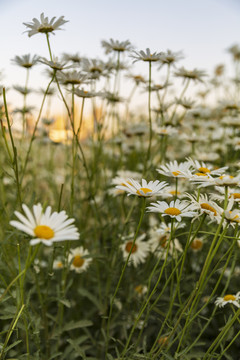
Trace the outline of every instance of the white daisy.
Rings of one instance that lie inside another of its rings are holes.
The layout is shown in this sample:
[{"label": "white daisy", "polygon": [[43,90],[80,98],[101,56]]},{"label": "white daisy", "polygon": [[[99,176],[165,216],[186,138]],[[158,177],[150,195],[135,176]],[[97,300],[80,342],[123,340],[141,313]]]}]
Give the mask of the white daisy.
[{"label": "white daisy", "polygon": [[175,128],[169,125],[167,126],[159,126],[161,127],[155,126],[153,130],[159,135],[162,136],[169,136],[176,135],[178,132],[179,131]]},{"label": "white daisy", "polygon": [[132,46],[129,40],[124,41],[114,40],[111,38],[108,42],[104,40],[101,41],[101,44],[104,49],[105,47],[105,53],[107,54],[115,51],[117,52],[121,52],[128,51],[132,49]]},{"label": "white daisy", "polygon": [[11,60],[14,63],[18,65],[27,69],[28,69],[34,66],[38,62],[39,58],[37,55],[33,55],[32,58],[30,54],[25,54],[27,55],[19,56],[15,56],[15,58]]},{"label": "white daisy", "polygon": [[191,242],[190,247],[194,252],[197,252],[201,250],[203,246],[203,239],[201,238],[196,238]]},{"label": "white daisy", "polygon": [[234,177],[230,175],[224,174],[219,177],[215,178],[214,178],[210,176],[202,176],[197,179],[198,178],[192,178],[191,181],[200,186],[198,187],[217,186],[239,186],[240,184],[240,176]]},{"label": "white daisy", "polygon": [[[142,241],[145,239],[146,235],[145,233],[137,238],[134,245],[133,244],[133,236],[127,238],[121,246],[120,245],[123,255],[124,259],[126,260],[131,250],[131,252],[130,258],[128,264],[129,265],[133,264],[133,266],[136,267],[141,263],[143,263],[148,255],[149,251],[149,245],[146,241]],[[131,249],[131,247],[132,248],[132,252]]]},{"label": "white daisy", "polygon": [[218,297],[215,302],[215,305],[219,307],[223,307],[227,304],[232,304],[239,308],[240,306],[239,301],[240,297],[240,293],[239,291],[236,295],[228,294],[223,297]]},{"label": "white daisy", "polygon": [[166,201],[157,201],[157,203],[151,203],[152,206],[148,207],[148,211],[157,212],[162,214],[162,216],[169,216],[172,218],[176,218],[177,221],[181,221],[183,216],[184,217],[192,217],[196,215],[196,212],[192,211],[192,206],[186,201],[181,201],[178,199],[175,201],[171,201],[169,205]]},{"label": "white daisy", "polygon": [[70,252],[68,259],[69,263],[71,263],[70,268],[70,270],[73,270],[78,273],[82,273],[82,272],[86,271],[92,261],[92,258],[89,257],[89,253],[87,249],[85,249],[81,246],[74,249],[71,249]]},{"label": "white daisy", "polygon": [[[157,232],[157,229],[156,231],[151,233],[151,236],[149,242],[151,252],[160,257],[164,260],[166,256],[166,252],[170,235],[170,233],[166,233],[165,235],[162,234]],[[169,254],[173,257],[176,253],[176,251],[182,252],[182,248],[181,244],[177,238],[175,238],[171,240],[169,247]]]},{"label": "white daisy", "polygon": [[121,185],[116,186],[117,189],[122,190],[129,193],[127,194],[130,195],[132,194],[141,197],[145,197],[160,196],[164,193],[163,190],[165,191],[168,185],[165,181],[161,182],[157,181],[159,180],[154,181],[150,181],[149,183],[144,179],[142,179],[142,184],[141,184],[133,179],[129,177],[126,181],[123,179],[124,180],[121,184]]},{"label": "white daisy", "polygon": [[139,297],[140,297],[146,294],[147,292],[147,286],[145,285],[139,284],[141,285],[136,286],[134,289],[134,290]]},{"label": "white daisy", "polygon": [[142,60],[142,61],[149,62],[156,62],[161,60],[161,57],[163,53],[156,53],[158,52],[151,53],[150,49],[148,48],[147,48],[145,53],[143,50],[137,51],[134,50],[131,56],[131,57],[135,59],[134,62]]},{"label": "white daisy", "polygon": [[186,193],[186,195],[190,200],[192,205],[192,209],[194,210],[198,210],[199,214],[194,218],[196,218],[200,216],[204,213],[205,213],[209,216],[211,220],[217,221],[219,223],[221,220],[223,209],[217,205],[217,203],[212,200],[209,199],[207,194],[201,194],[200,193],[199,198],[197,194],[193,195]]},{"label": "white daisy", "polygon": [[187,158],[187,160],[194,171],[197,171],[197,173],[201,173],[209,175],[217,175],[219,176],[223,174],[228,167],[224,167],[216,169],[212,169],[212,166],[210,165],[205,165],[207,164],[202,161],[202,162],[197,161],[199,160],[194,160],[190,158]]},{"label": "white daisy", "polygon": [[174,75],[178,77],[182,77],[182,78],[191,80],[196,81],[203,82],[202,77],[206,76],[207,75],[205,71],[196,69],[196,68],[192,70],[187,70],[183,67],[182,67],[176,71]]},{"label": "white daisy", "polygon": [[26,27],[30,29],[25,31],[28,32],[28,36],[30,37],[38,33],[44,33],[46,34],[52,32],[56,30],[61,30],[61,28],[60,27],[68,21],[64,20],[64,16],[59,17],[55,22],[56,17],[53,17],[49,22],[48,17],[44,17],[44,13],[41,13],[40,18],[40,22],[38,19],[34,18],[33,17],[32,22],[28,23],[23,23]]},{"label": "white daisy", "polygon": [[175,159],[174,161],[164,165],[161,165],[159,169],[156,170],[161,174],[165,176],[172,177],[184,178],[188,178],[192,176],[192,174],[190,170],[190,164],[187,162],[178,163]]},{"label": "white daisy", "polygon": [[234,227],[235,225],[240,223],[240,210],[238,209],[236,209],[232,211],[230,210],[226,210],[224,211],[225,219],[227,219],[230,224]]},{"label": "white daisy", "polygon": [[17,217],[20,221],[10,221],[10,225],[28,234],[34,238],[30,241],[30,245],[35,245],[42,242],[44,245],[51,246],[55,242],[69,240],[78,240],[80,235],[76,227],[72,223],[76,220],[72,218],[68,218],[65,211],[51,213],[51,206],[48,206],[44,212],[42,206],[43,205],[39,204],[33,206],[33,211],[31,212],[27,205],[23,204],[22,207],[26,216],[17,211],[14,212]]},{"label": "white daisy", "polygon": [[58,270],[63,268],[64,266],[64,264],[62,260],[60,259],[55,259],[53,263],[53,269]]}]

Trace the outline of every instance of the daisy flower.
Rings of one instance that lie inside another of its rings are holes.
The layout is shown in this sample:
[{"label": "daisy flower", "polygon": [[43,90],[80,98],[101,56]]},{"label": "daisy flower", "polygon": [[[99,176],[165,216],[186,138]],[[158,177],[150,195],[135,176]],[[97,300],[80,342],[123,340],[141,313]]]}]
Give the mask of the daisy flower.
[{"label": "daisy flower", "polygon": [[156,133],[157,134],[161,136],[169,136],[176,135],[178,133],[177,129],[169,125],[170,126],[167,126],[155,127],[154,130]]},{"label": "daisy flower", "polygon": [[169,216],[172,218],[176,218],[176,220],[180,222],[182,219],[182,217],[192,217],[197,213],[193,211],[192,210],[192,205],[188,203],[190,202],[185,201],[181,201],[178,199],[175,201],[171,201],[169,205],[166,201],[158,201],[155,203],[151,203],[152,206],[151,206],[147,208],[149,212],[157,212],[162,214],[162,216]]},{"label": "daisy flower", "polygon": [[161,196],[163,193],[163,188],[165,191],[168,184],[165,181],[161,182],[157,181],[159,180],[154,181],[150,181],[149,183],[144,179],[142,179],[142,184],[141,184],[133,179],[132,178],[128,178],[127,180],[122,182],[121,185],[116,186],[116,188],[120,190],[125,190],[123,191],[128,192],[128,195],[136,195],[140,197],[144,197]]},{"label": "daisy flower", "polygon": [[81,246],[74,249],[71,249],[70,252],[68,259],[69,263],[71,263],[70,268],[70,270],[73,270],[78,273],[82,273],[82,272],[86,271],[92,261],[92,258],[88,257],[89,253],[87,249],[85,249]]},{"label": "daisy flower", "polygon": [[147,48],[145,53],[143,50],[138,51],[140,52],[134,50],[131,56],[131,57],[135,59],[134,62],[138,61],[153,62],[160,61],[161,59],[162,53],[156,53],[158,52],[151,53],[150,49],[148,48]]},{"label": "daisy flower", "polygon": [[146,294],[147,292],[147,286],[145,285],[141,285],[141,284],[137,286],[134,288],[135,293],[140,297]]},{"label": "daisy flower", "polygon": [[159,169],[157,169],[158,173],[159,173],[165,176],[171,177],[175,177],[188,178],[192,176],[192,174],[190,170],[190,164],[187,162],[179,163],[175,160],[171,162],[164,165],[161,165]]},{"label": "daisy flower", "polygon": [[17,65],[18,65],[27,69],[31,68],[33,66],[38,63],[39,57],[36,55],[34,55],[31,59],[31,55],[29,54],[25,54],[27,55],[19,56],[15,56],[15,58],[11,60],[11,61]]},{"label": "daisy flower", "polygon": [[66,72],[62,72],[58,74],[58,78],[62,84],[67,85],[69,84],[72,85],[78,85],[82,84],[86,81],[87,77],[87,75],[83,74],[79,71],[74,70],[72,71]]},{"label": "daisy flower", "polygon": [[238,209],[236,209],[232,211],[230,210],[225,210],[224,215],[225,215],[225,219],[228,220],[229,223],[234,227],[235,225],[240,223],[240,210]]},{"label": "daisy flower", "polygon": [[132,46],[129,40],[123,41],[121,42],[117,40],[113,40],[112,37],[108,42],[104,40],[102,41],[101,42],[102,47],[105,49],[105,53],[108,54],[115,51],[117,52],[121,52],[128,51],[132,49]]},{"label": "daisy flower", "polygon": [[160,60],[162,64],[164,64],[171,65],[180,60],[184,58],[182,51],[174,52],[170,51],[172,50],[167,50],[167,52],[163,53],[161,56]]},{"label": "daisy flower", "polygon": [[198,210],[199,214],[193,219],[195,219],[205,213],[209,216],[211,220],[216,221],[219,223],[221,220],[223,209],[217,205],[217,203],[209,199],[207,194],[200,194],[198,199],[198,194],[192,195],[187,193],[186,195],[190,200],[192,205],[192,209],[194,210]]},{"label": "daisy flower", "polygon": [[194,160],[190,158],[187,158],[187,160],[195,172],[196,170],[198,174],[199,173],[210,175],[214,175],[221,176],[225,171],[228,167],[224,167],[217,169],[212,169],[212,166],[207,166],[203,161],[201,162],[197,161],[199,160]]},{"label": "daisy flower", "polygon": [[190,247],[194,252],[197,252],[201,250],[203,246],[203,242],[202,238],[196,238],[191,242]]},{"label": "daisy flower", "polygon": [[240,293],[239,291],[236,295],[228,294],[223,297],[218,297],[215,302],[215,305],[219,307],[223,307],[227,304],[232,304],[239,308],[240,306],[239,301],[240,297]]},{"label": "daisy flower", "polygon": [[229,223],[229,224],[234,227],[237,226],[235,225],[240,223],[240,210],[238,209],[231,210],[234,204],[234,198],[232,197],[230,197],[230,199],[226,209],[224,212],[225,218]]},{"label": "daisy flower", "polygon": [[202,78],[207,75],[205,71],[196,69],[196,68],[192,70],[187,70],[183,67],[182,67],[176,71],[174,75],[177,77],[182,77],[182,78],[191,80],[196,81],[203,82]]},{"label": "daisy flower", "polygon": [[40,22],[38,19],[34,18],[33,17],[32,22],[27,23],[23,23],[26,27],[30,29],[25,31],[28,32],[28,36],[30,37],[38,33],[43,33],[47,34],[51,32],[54,34],[55,29],[56,30],[61,30],[61,28],[60,27],[68,21],[64,20],[64,16],[59,17],[55,22],[56,17],[53,17],[49,22],[48,17],[44,17],[44,13],[41,13],[40,18]]},{"label": "daisy flower", "polygon": [[53,269],[58,270],[63,268],[64,266],[64,265],[63,261],[59,259],[55,259],[53,263]]},{"label": "daisy flower", "polygon": [[[168,242],[170,237],[171,225],[172,224],[168,224],[169,226],[169,231],[164,234],[160,232],[159,233],[159,229],[150,232],[150,238],[149,243],[151,252],[162,258],[163,261],[165,258]],[[169,254],[172,256],[176,253],[175,250],[182,252],[182,247],[178,239],[176,238],[172,239],[169,248]]]},{"label": "daisy flower", "polygon": [[198,187],[217,186],[239,186],[240,184],[240,176],[234,177],[230,175],[222,174],[220,177],[214,178],[209,175],[210,176],[201,176],[197,179],[198,178],[192,178],[191,181],[200,186]]},{"label": "daisy flower", "polygon": [[124,260],[126,260],[132,248],[132,249],[132,250],[128,264],[129,265],[133,264],[134,267],[136,267],[141,263],[143,263],[148,255],[149,251],[149,245],[147,242],[143,241],[145,239],[146,235],[147,234],[143,234],[137,238],[133,247],[133,249],[132,247],[133,243],[133,236],[127,238],[121,246],[120,245],[123,254]]},{"label": "daisy flower", "polygon": [[65,211],[51,213],[51,206],[48,206],[44,212],[42,205],[38,204],[33,206],[33,211],[31,212],[27,205],[23,204],[22,206],[25,216],[17,211],[14,212],[16,216],[20,221],[10,221],[10,225],[26,233],[32,237],[29,245],[35,245],[39,243],[43,243],[44,245],[51,246],[55,242],[69,240],[78,240],[80,235],[76,227],[72,223],[76,220],[72,218],[68,218]]}]

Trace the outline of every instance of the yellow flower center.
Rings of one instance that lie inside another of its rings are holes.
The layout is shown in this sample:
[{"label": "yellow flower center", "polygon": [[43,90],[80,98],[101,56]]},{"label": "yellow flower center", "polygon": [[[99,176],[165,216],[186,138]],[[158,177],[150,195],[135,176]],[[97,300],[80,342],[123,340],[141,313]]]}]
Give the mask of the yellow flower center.
[{"label": "yellow flower center", "polygon": [[143,286],[141,285],[139,285],[135,287],[135,291],[139,294],[141,295],[143,292]]},{"label": "yellow flower center", "polygon": [[207,168],[205,167],[201,167],[197,169],[199,170],[198,171],[205,174],[205,173],[209,173],[211,171]]},{"label": "yellow flower center", "polygon": [[54,236],[54,231],[49,227],[45,225],[38,225],[34,230],[34,232],[36,236],[37,237],[41,239],[48,239],[46,240],[53,238]]},{"label": "yellow flower center", "polygon": [[167,215],[176,216],[181,214],[181,211],[178,209],[174,207],[169,207],[171,208],[168,208],[164,211]]},{"label": "yellow flower center", "polygon": [[73,260],[72,264],[73,266],[79,268],[83,266],[81,265],[83,265],[85,261],[80,255],[76,255]]},{"label": "yellow flower center", "polygon": [[240,193],[232,193],[234,194],[230,195],[234,197],[234,199],[240,199]]},{"label": "yellow flower center", "polygon": [[233,295],[230,294],[226,295],[225,295],[223,299],[225,301],[231,301],[229,300],[235,301],[236,299],[237,298]]},{"label": "yellow flower center", "polygon": [[63,264],[60,260],[58,263],[57,261],[56,267],[58,268],[62,268],[63,266]]},{"label": "yellow flower center", "polygon": [[200,250],[202,248],[203,244],[202,240],[198,239],[193,239],[195,240],[191,243],[190,247],[194,250]]},{"label": "yellow flower center", "polygon": [[210,205],[206,203],[203,203],[200,205],[203,210],[207,210],[210,211],[214,213],[214,216],[218,215],[217,214],[216,210]]},{"label": "yellow flower center", "polygon": [[172,195],[180,195],[180,193],[178,190],[176,193],[176,190],[172,190],[168,192]]},{"label": "yellow flower center", "polygon": [[148,192],[152,192],[152,190],[148,188],[141,188],[137,190],[136,193],[141,196],[144,196],[144,195],[142,195],[142,191],[144,194],[150,193]]},{"label": "yellow flower center", "polygon": [[[221,179],[221,180],[225,178],[226,176],[227,175],[223,175],[218,178]],[[230,179],[233,179],[234,177],[230,175],[228,175],[229,180]]]},{"label": "yellow flower center", "polygon": [[181,172],[179,171],[174,171],[171,173],[175,176],[177,176],[181,174]]},{"label": "yellow flower center", "polygon": [[198,172],[200,173],[195,173],[196,176],[207,176],[206,173],[204,173]]},{"label": "yellow flower center", "polygon": [[51,26],[49,25],[42,25],[38,28],[38,32],[42,33],[46,33],[51,32],[55,29]]},{"label": "yellow flower center", "polygon": [[167,236],[160,236],[159,240],[157,241],[159,241],[159,245],[163,248],[165,248],[167,244]]},{"label": "yellow flower center", "polygon": [[159,338],[158,341],[159,345],[163,346],[167,346],[168,344],[168,337],[167,336],[163,336]]},{"label": "yellow flower center", "polygon": [[[129,254],[132,247],[132,251],[131,253],[135,253],[137,250],[137,246],[135,243],[134,246],[132,241],[130,241],[126,244],[125,249]],[[132,246],[132,244],[133,245],[133,249]]]}]

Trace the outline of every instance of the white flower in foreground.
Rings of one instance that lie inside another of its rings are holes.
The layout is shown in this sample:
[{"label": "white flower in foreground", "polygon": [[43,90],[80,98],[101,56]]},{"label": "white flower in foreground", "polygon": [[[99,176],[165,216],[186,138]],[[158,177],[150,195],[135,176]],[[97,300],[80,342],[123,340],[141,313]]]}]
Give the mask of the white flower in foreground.
[{"label": "white flower in foreground", "polygon": [[[146,235],[145,233],[137,238],[134,245],[133,244],[133,235],[129,238],[120,246],[123,254],[124,260],[126,260],[131,250],[131,253],[130,258],[128,264],[129,265],[133,264],[133,266],[136,267],[141,263],[143,263],[148,255],[149,251],[149,244],[143,239],[147,236]],[[132,252],[131,249],[131,247],[132,248]]]},{"label": "white flower in foreground", "polygon": [[28,36],[30,37],[38,33],[47,33],[45,34],[52,32],[56,30],[61,30],[61,28],[60,27],[68,21],[64,20],[64,16],[59,17],[55,22],[56,17],[53,17],[49,22],[48,17],[44,17],[44,13],[41,13],[40,18],[40,22],[38,19],[34,18],[33,17],[32,22],[28,23],[23,23],[26,27],[30,29],[25,31],[28,32]]},{"label": "white flower in foreground", "polygon": [[157,169],[158,173],[162,174],[162,175],[170,177],[189,178],[193,175],[192,174],[190,170],[190,164],[187,162],[179,163],[175,160],[172,162],[168,163],[164,165],[161,165],[159,169]]},{"label": "white flower in foreground", "polygon": [[157,181],[159,180],[154,181],[150,181],[149,183],[144,179],[142,179],[142,184],[141,184],[133,179],[129,178],[125,181],[124,179],[121,185],[116,186],[117,189],[122,190],[129,193],[127,194],[130,195],[136,195],[142,197],[146,197],[159,196],[163,194],[163,189],[165,190],[168,185],[165,181],[161,182]]},{"label": "white flower in foreground", "polygon": [[186,201],[181,201],[178,199],[175,201],[171,201],[169,205],[166,201],[157,201],[156,203],[152,203],[149,205],[153,205],[147,208],[149,212],[157,212],[162,214],[162,216],[169,216],[172,218],[176,218],[177,221],[181,221],[183,216],[184,217],[192,217],[196,215],[196,212],[192,211],[192,206]]},{"label": "white flower in foreground", "polygon": [[73,270],[78,273],[82,273],[82,272],[86,271],[92,261],[92,258],[89,257],[89,253],[87,249],[85,249],[81,246],[74,249],[71,249],[70,252],[68,259],[69,263],[71,263],[70,268],[70,270]]},{"label": "white flower in foreground", "polygon": [[228,294],[223,297],[218,297],[215,302],[215,305],[219,307],[223,307],[227,304],[232,304],[239,308],[240,306],[239,302],[240,296],[240,292],[239,292],[235,295]]},{"label": "white flower in foreground", "polygon": [[42,206],[43,205],[39,204],[33,206],[33,211],[31,212],[29,208],[23,203],[22,207],[26,216],[17,211],[14,212],[17,217],[20,221],[11,220],[9,224],[21,231],[22,231],[34,238],[30,241],[30,245],[35,245],[42,242],[44,245],[51,246],[55,242],[69,240],[78,240],[80,235],[76,227],[72,223],[76,220],[72,218],[68,218],[65,211],[51,213],[51,206],[48,206],[44,212]]}]

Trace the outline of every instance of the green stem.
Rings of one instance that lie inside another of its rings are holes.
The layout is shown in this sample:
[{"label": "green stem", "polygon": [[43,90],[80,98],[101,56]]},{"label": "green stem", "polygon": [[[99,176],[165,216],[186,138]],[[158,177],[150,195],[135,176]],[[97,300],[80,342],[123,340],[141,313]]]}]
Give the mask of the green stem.
[{"label": "green stem", "polygon": [[133,249],[135,245],[136,240],[141,226],[143,218],[146,205],[146,198],[144,197],[141,199],[143,200],[142,204],[140,217],[139,221],[134,237],[131,248],[129,252],[128,256],[122,269],[122,271],[118,282],[114,293],[111,299],[110,305],[109,316],[108,314],[107,332],[107,336],[106,351],[105,353],[107,357],[109,340],[109,336],[110,326],[112,314],[113,305],[121,283],[127,266]]},{"label": "green stem", "polygon": [[148,110],[149,128],[149,142],[146,159],[145,161],[144,172],[145,174],[148,168],[148,161],[150,160],[151,154],[152,135],[152,126],[151,109],[151,72],[151,68],[152,64],[150,60],[149,63],[149,73],[148,90]]},{"label": "green stem", "polygon": [[19,179],[18,156],[17,158],[17,149],[14,143],[14,141],[11,129],[10,120],[9,118],[7,105],[5,88],[3,88],[3,96],[5,112],[6,117],[7,121],[9,134],[13,152],[13,159],[12,166],[15,174],[15,178],[17,187],[17,195],[19,202],[20,207],[22,208],[21,189],[21,183]]}]

